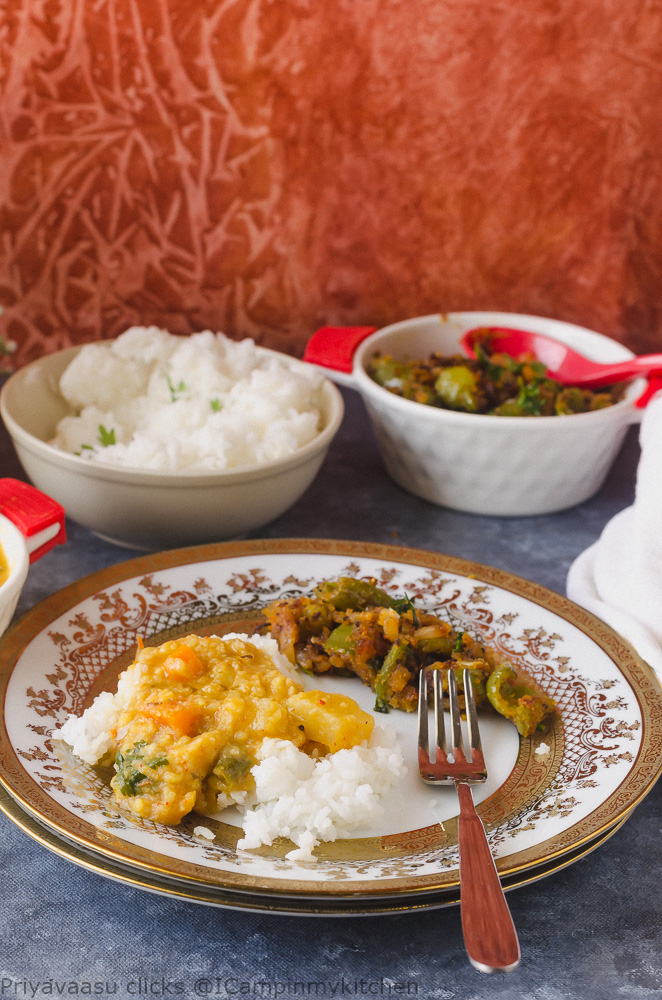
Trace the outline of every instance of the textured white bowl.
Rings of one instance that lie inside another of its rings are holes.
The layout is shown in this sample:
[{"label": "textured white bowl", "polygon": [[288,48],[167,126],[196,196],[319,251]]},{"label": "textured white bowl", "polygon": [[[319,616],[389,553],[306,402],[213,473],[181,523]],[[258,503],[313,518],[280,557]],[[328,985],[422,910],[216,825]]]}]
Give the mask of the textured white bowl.
[{"label": "textured white bowl", "polygon": [[[238,468],[222,472],[160,473],[94,463],[50,446],[59,419],[71,412],[58,390],[59,377],[80,348],[70,348],[46,356],[19,370],[7,381],[0,395],[0,412],[25,471],[35,485],[63,505],[69,517],[92,530],[95,534],[130,548],[152,550],[207,543],[241,536],[277,518],[298,500],[315,478],[343,418],[343,399],[335,385],[325,379],[322,386],[322,429],[316,437],[292,455],[257,467]],[[260,354],[275,356],[297,370],[303,363],[260,347]]]},{"label": "textured white bowl", "polygon": [[470,414],[431,407],[396,396],[372,381],[365,368],[377,350],[400,359],[426,358],[433,350],[445,355],[461,353],[460,338],[467,330],[482,326],[500,326],[542,332],[570,345],[591,359],[616,362],[634,356],[625,346],[603,335],[572,324],[534,316],[494,312],[465,312],[428,316],[397,323],[376,332],[361,343],[354,356],[351,384],[360,391],[368,409],[386,468],[394,480],[411,493],[445,507],[475,514],[509,516],[546,514],[579,504],[598,492],[614,460],[629,425],[642,417],[634,403],[646,386],[641,378],[628,387],[625,398],[616,405],[588,413],[549,417],[506,417]]}]

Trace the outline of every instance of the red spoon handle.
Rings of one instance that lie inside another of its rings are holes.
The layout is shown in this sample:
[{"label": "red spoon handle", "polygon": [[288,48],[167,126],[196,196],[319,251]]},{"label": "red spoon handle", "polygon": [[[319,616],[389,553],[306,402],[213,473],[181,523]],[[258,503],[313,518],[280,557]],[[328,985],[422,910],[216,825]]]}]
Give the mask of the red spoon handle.
[{"label": "red spoon handle", "polygon": [[458,827],[460,863],[461,913],[464,941],[468,956],[474,967],[483,972],[510,971],[516,968],[520,960],[520,950],[517,935],[487,840],[482,822],[476,812],[470,787],[459,781],[456,786],[460,804],[460,814]]},{"label": "red spoon handle", "polygon": [[[656,354],[639,355],[632,359],[632,363],[636,365],[637,369],[645,373],[662,369],[662,353],[654,353]],[[624,366],[630,362],[623,362]]]},{"label": "red spoon handle", "polygon": [[662,391],[662,371],[652,372],[649,378],[647,386],[643,393],[636,401],[636,407],[642,409],[646,407],[650,401],[658,392]]},{"label": "red spoon handle", "polygon": [[[577,385],[593,386],[597,388],[635,377],[649,377],[652,373],[662,369],[662,354],[654,354],[637,356],[622,362],[596,367],[595,372],[577,372],[575,379]],[[570,373],[568,380],[573,377]]]},{"label": "red spoon handle", "polygon": [[346,373],[352,372],[354,354],[359,344],[378,328],[362,326],[360,327],[324,327],[317,330],[311,337],[304,351],[303,360],[312,363]]}]

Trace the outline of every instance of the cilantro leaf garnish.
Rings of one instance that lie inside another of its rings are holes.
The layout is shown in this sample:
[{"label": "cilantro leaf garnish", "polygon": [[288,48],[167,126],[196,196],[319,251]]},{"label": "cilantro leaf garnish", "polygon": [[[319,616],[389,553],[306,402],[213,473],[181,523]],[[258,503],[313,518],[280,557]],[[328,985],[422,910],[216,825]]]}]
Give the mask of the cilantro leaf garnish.
[{"label": "cilantro leaf garnish", "polygon": [[147,767],[154,768],[167,765],[169,762],[166,756],[162,755],[147,763]]},{"label": "cilantro leaf garnish", "polygon": [[517,399],[517,403],[521,408],[523,412],[532,415],[541,415],[544,407],[544,400],[541,396],[540,391],[540,385],[536,382],[529,384],[523,384],[520,389]]},{"label": "cilantro leaf garnish", "polygon": [[417,629],[419,622],[415,608],[411,599],[405,591],[404,598],[396,599],[392,602],[392,607],[398,614],[402,614],[407,611],[411,611],[412,615],[412,623]]},{"label": "cilantro leaf garnish", "polygon": [[136,795],[137,787],[142,780],[147,780],[147,776],[134,766],[134,762],[141,759],[143,748],[147,745],[145,741],[140,741],[124,754],[118,749],[115,759],[115,765],[118,780],[117,784],[122,795],[129,796]]},{"label": "cilantro leaf garnish", "polygon": [[500,354],[498,363],[493,361],[491,356],[487,354],[481,344],[477,343],[475,349],[475,354],[476,360],[480,362],[484,369],[487,378],[498,385],[502,380],[505,372],[509,372],[513,374],[518,375],[521,371],[522,366],[516,359],[506,354]]},{"label": "cilantro leaf garnish", "polygon": [[187,389],[186,385],[181,379],[175,386],[169,376],[166,376],[168,386],[171,398],[171,402],[176,402]]},{"label": "cilantro leaf garnish", "polygon": [[116,444],[115,433],[114,429],[107,430],[104,426],[100,424],[98,429],[99,431],[98,439],[103,448]]}]

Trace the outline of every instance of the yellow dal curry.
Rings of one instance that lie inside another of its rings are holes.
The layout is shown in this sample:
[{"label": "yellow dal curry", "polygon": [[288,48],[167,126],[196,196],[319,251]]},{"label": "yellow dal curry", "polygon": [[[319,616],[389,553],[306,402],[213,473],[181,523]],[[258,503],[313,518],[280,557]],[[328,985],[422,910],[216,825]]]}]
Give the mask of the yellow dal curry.
[{"label": "yellow dal curry", "polygon": [[268,653],[249,639],[189,636],[159,646],[141,648],[132,667],[132,695],[115,729],[115,775],[111,782],[116,798],[140,817],[175,825],[190,811],[212,812],[230,801],[233,793],[251,790],[254,784],[251,769],[257,762],[257,753],[264,738],[286,739],[306,752],[319,755],[354,746],[369,738],[375,721],[352,700],[338,694],[304,690],[299,683],[279,671]]},{"label": "yellow dal curry", "polygon": [[6,581],[9,575],[9,564],[3,549],[0,544],[0,586]]}]

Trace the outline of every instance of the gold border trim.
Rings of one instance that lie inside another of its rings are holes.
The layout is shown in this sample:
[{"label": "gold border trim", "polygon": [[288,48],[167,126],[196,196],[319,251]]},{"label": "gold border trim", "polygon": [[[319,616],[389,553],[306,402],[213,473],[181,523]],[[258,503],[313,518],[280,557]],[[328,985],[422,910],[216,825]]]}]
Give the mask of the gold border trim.
[{"label": "gold border trim", "polygon": [[[10,743],[5,724],[4,708],[8,682],[23,648],[52,621],[92,595],[132,577],[206,561],[223,561],[246,556],[312,554],[365,558],[452,573],[501,588],[554,613],[584,633],[602,649],[629,682],[637,697],[643,720],[641,746],[633,766],[617,790],[583,820],[553,838],[503,859],[498,865],[501,875],[510,877],[544,863],[550,863],[582,848],[624,820],[652,787],[662,773],[662,689],[652,670],[614,630],[575,603],[543,586],[498,569],[440,553],[377,543],[318,539],[267,539],[213,544],[141,556],[92,573],[45,599],[24,615],[0,640],[4,663],[0,671],[0,692],[3,710],[0,726],[0,783],[25,812],[60,836],[117,864],[131,866],[159,878],[175,878],[201,885],[217,885],[207,868],[186,862],[174,865],[172,859],[128,843],[79,819],[77,833],[72,830],[71,813],[44,793],[23,768]],[[265,879],[234,872],[216,872],[225,891],[252,890],[262,893],[293,893],[303,897],[321,893],[330,897],[348,894],[348,883],[357,887],[350,895],[414,894],[445,890],[457,884],[457,869],[432,876],[399,878],[351,883],[342,880],[307,882],[274,878]]]},{"label": "gold border trim", "polygon": [[[148,873],[140,873],[104,858],[99,858],[60,838],[23,811],[0,785],[0,811],[29,837],[48,850],[88,871],[128,886],[194,903],[232,909],[306,916],[349,916],[384,915],[440,908],[460,904],[459,888],[455,886],[423,896],[417,894],[408,902],[400,896],[394,902],[379,896],[377,900],[349,898],[309,900],[272,894],[263,896],[257,894],[236,892],[214,887],[204,887],[181,880],[170,880]],[[542,864],[530,870],[528,877],[517,875],[502,877],[501,882],[506,891],[530,884],[555,873],[584,858],[612,837],[627,820],[627,815],[621,821],[577,850],[566,854],[562,859]]]}]

